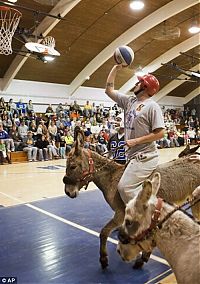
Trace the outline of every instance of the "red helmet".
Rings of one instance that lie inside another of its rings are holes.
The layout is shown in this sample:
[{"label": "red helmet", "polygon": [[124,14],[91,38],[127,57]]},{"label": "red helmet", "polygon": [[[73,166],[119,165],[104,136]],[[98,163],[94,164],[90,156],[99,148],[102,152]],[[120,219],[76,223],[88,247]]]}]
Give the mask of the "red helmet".
[{"label": "red helmet", "polygon": [[156,77],[151,74],[149,74],[142,76],[137,76],[138,80],[143,82],[143,87],[144,85],[147,89],[149,96],[153,96],[155,94],[159,91],[159,86],[160,86],[159,82]]}]

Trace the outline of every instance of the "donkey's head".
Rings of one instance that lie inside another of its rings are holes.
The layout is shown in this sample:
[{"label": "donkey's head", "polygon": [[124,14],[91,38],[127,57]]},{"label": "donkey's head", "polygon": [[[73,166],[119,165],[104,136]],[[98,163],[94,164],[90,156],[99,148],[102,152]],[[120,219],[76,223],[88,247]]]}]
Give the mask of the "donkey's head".
[{"label": "donkey's head", "polygon": [[151,251],[152,247],[152,238],[148,240],[145,239],[145,236],[152,223],[152,217],[155,213],[157,200],[156,195],[158,191],[160,184],[160,173],[155,173],[151,181],[147,179],[144,183],[143,188],[136,197],[129,201],[126,207],[125,214],[124,222],[119,230],[119,241],[118,245],[117,250],[123,260],[128,261],[133,259],[142,251]]},{"label": "donkey's head", "polygon": [[76,136],[76,142],[75,140],[74,146],[69,153],[67,157],[66,168],[66,173],[63,179],[63,181],[65,185],[65,194],[72,198],[78,197],[77,196],[80,190],[83,186],[87,184],[94,170],[93,159],[89,156],[91,155],[90,151],[84,148],[84,134],[80,131],[79,131]]}]

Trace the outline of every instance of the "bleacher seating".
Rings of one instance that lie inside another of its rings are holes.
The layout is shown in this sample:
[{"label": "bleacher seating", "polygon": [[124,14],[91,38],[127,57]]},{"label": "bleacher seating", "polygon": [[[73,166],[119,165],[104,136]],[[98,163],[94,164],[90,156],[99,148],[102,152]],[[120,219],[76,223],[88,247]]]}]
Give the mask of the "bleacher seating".
[{"label": "bleacher seating", "polygon": [[22,151],[17,151],[19,152],[11,152],[10,154],[11,162],[14,163],[26,162],[28,161],[27,158],[27,153]]}]

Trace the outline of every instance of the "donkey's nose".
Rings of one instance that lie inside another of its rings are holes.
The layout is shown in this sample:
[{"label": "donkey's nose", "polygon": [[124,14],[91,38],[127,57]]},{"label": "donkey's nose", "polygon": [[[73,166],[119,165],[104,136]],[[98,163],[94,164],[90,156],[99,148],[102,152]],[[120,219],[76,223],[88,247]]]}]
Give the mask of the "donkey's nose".
[{"label": "donkey's nose", "polygon": [[63,179],[63,183],[66,184],[67,184],[67,176],[64,176]]},{"label": "donkey's nose", "polygon": [[70,197],[70,193],[65,190],[65,194]]}]

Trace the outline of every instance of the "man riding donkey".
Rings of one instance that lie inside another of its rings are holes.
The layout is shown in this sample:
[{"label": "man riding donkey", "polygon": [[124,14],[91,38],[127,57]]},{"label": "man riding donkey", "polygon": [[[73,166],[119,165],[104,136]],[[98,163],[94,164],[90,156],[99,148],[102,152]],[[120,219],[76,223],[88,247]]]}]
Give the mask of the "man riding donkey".
[{"label": "man riding donkey", "polygon": [[142,188],[143,181],[148,178],[156,168],[158,164],[158,153],[155,141],[160,139],[163,137],[165,128],[164,121],[161,109],[159,106],[151,97],[159,91],[159,81],[153,75],[149,74],[137,78],[140,80],[136,83],[133,89],[135,96],[128,96],[120,93],[114,89],[114,84],[117,72],[123,68],[122,65],[114,65],[108,76],[106,86],[106,94],[120,106],[124,110],[125,120],[125,143],[129,148],[127,152],[128,163],[118,185],[118,189],[121,197],[126,205]]}]

